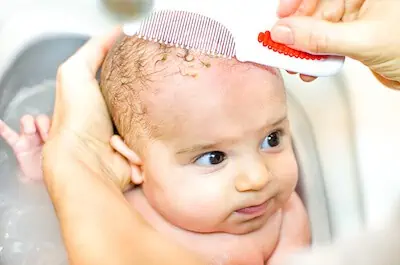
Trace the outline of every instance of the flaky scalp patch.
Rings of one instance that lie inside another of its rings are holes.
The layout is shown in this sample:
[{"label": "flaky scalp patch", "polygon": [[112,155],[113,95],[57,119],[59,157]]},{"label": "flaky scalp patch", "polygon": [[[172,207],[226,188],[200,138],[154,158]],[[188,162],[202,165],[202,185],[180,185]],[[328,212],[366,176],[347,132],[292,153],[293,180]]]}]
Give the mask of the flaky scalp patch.
[{"label": "flaky scalp patch", "polygon": [[[166,77],[178,74],[192,78],[197,77],[199,68],[210,68],[211,64],[204,55],[201,56],[186,49],[171,47],[157,43],[146,41],[136,37],[122,36],[115,44],[107,56],[103,66],[101,77],[101,89],[116,128],[121,135],[132,149],[141,138],[151,136],[158,127],[147,120],[147,115],[148,111],[143,99],[146,93],[158,93],[158,87],[153,83],[162,82]],[[134,139],[130,139],[129,135],[134,135]]]}]

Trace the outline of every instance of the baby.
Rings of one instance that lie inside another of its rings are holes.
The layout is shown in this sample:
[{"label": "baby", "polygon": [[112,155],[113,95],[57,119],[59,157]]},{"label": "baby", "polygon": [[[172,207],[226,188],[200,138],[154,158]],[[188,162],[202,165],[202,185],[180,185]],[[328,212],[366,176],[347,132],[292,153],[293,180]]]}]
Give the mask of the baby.
[{"label": "baby", "polygon": [[[279,70],[251,63],[241,63],[234,59],[215,58],[179,48],[165,46],[133,37],[122,36],[117,42],[104,62],[101,78],[101,89],[119,135],[112,143],[113,148],[127,158],[132,168],[132,181],[137,187],[126,193],[126,198],[152,226],[184,246],[202,256],[209,264],[246,265],[279,264],[288,252],[310,245],[310,234],[307,215],[304,206],[294,190],[297,182],[298,170],[291,142],[284,85]],[[21,119],[21,135],[17,134],[4,124],[0,123],[0,134],[12,147],[26,178],[40,180],[40,150],[50,126],[49,118],[42,116],[35,118],[26,116]]]}]

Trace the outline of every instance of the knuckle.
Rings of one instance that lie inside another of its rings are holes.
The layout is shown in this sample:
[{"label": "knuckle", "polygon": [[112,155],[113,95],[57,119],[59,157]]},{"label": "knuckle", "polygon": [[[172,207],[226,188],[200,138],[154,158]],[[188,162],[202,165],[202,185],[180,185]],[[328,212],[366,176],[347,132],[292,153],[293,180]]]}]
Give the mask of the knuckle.
[{"label": "knuckle", "polygon": [[308,45],[310,51],[316,53],[322,53],[327,50],[328,46],[328,39],[326,34],[323,34],[317,31],[312,31],[309,36]]}]

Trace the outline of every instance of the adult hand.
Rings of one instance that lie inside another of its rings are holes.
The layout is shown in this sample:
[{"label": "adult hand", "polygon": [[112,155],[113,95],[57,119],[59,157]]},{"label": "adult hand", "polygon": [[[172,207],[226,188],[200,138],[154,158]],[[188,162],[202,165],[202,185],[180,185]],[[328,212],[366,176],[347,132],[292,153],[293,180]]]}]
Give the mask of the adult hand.
[{"label": "adult hand", "polygon": [[126,200],[121,191],[130,183],[130,168],[125,160],[111,149],[109,142],[113,133],[112,124],[95,76],[113,42],[120,32],[116,31],[104,37],[92,39],[60,67],[57,78],[55,110],[48,140],[43,149],[43,168],[44,178],[59,221],[64,242],[68,255],[68,263],[72,265],[100,265],[163,264],[186,265],[204,265],[203,261],[195,255],[153,229]]},{"label": "adult hand", "polygon": [[368,66],[381,83],[391,88],[400,89],[400,44],[400,28],[396,26],[400,21],[398,13],[400,9],[400,1],[394,0],[337,0],[333,1],[337,6],[331,13],[328,9],[330,3],[326,1],[310,0],[282,0],[278,13],[283,18],[278,21],[271,31],[271,35],[273,40],[297,49],[314,53],[327,53],[344,55],[359,61]]},{"label": "adult hand", "polygon": [[[113,126],[95,76],[107,53],[117,36],[121,34],[120,29],[116,29],[107,36],[94,38],[89,41],[75,54],[64,63],[59,69],[57,76],[56,96],[54,113],[49,138],[43,149],[44,157],[44,164],[55,166],[61,159],[56,159],[57,150],[63,149],[63,152],[70,152],[76,160],[83,164],[92,171],[102,171],[102,175],[113,181],[119,189],[124,190],[130,184],[130,170],[128,164],[118,153],[114,152],[110,145],[110,140],[113,134]],[[45,176],[45,182],[50,188],[55,179]]]}]

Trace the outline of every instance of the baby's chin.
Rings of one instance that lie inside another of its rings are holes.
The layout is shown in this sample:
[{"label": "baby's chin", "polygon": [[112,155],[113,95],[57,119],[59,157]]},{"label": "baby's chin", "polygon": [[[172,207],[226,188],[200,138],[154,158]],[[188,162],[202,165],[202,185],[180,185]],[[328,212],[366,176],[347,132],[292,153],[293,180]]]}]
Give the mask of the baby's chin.
[{"label": "baby's chin", "polygon": [[226,233],[236,235],[244,235],[256,232],[264,227],[268,220],[267,218],[263,216],[254,220],[239,224],[231,224],[227,225],[218,231],[220,233]]}]

